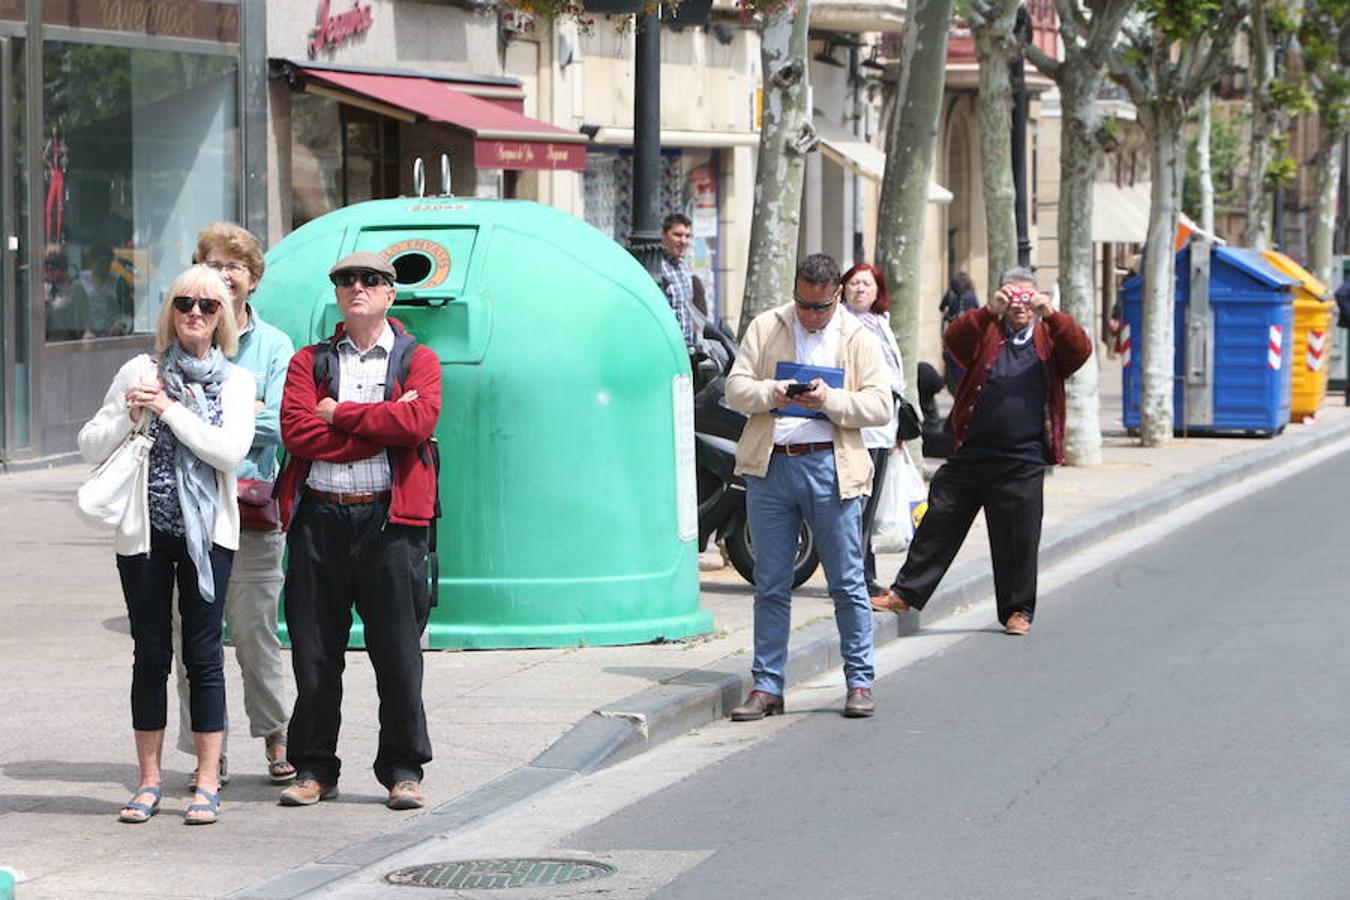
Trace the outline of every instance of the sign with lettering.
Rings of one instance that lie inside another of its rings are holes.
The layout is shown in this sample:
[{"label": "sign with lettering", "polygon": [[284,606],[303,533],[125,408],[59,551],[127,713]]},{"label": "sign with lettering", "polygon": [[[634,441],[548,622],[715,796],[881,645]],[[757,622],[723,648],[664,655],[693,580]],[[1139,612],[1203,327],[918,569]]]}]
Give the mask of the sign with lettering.
[{"label": "sign with lettering", "polygon": [[[44,24],[231,43],[239,41],[239,5],[205,0],[42,0],[42,19]],[[0,7],[13,5],[5,1]]]},{"label": "sign with lettering", "polygon": [[407,239],[388,246],[381,253],[382,257],[391,263],[398,257],[411,252],[422,254],[430,258],[434,267],[424,280],[416,284],[402,284],[401,287],[410,288],[427,289],[438,286],[445,281],[450,272],[451,261],[448,249],[439,244],[427,239]]},{"label": "sign with lettering", "polygon": [[321,51],[334,49],[355,36],[369,31],[373,23],[373,8],[371,4],[362,5],[356,1],[350,10],[330,16],[330,0],[321,0],[319,7],[316,28],[310,32],[310,40],[308,46],[308,55],[312,60]]},{"label": "sign with lettering", "polygon": [[573,170],[580,171],[585,169],[585,143],[558,143],[542,141],[505,141],[477,139],[474,143],[474,166],[481,169],[532,170]]}]

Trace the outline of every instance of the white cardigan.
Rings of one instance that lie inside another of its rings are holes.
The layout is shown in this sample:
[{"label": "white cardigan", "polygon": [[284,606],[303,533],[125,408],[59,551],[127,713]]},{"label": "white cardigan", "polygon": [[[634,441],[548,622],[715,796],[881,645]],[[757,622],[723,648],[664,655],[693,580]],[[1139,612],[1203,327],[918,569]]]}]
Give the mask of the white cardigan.
[{"label": "white cardigan", "polygon": [[[250,447],[254,436],[255,377],[251,372],[231,363],[221,393],[222,425],[212,426],[180,403],[174,402],[160,418],[173,432],[177,439],[201,460],[216,469],[218,489],[217,514],[212,541],[230,550],[238,549],[239,535],[236,471]],[[135,384],[158,381],[157,364],[149,355],[142,354],[125,363],[115,376],[99,411],[80,429],[77,445],[87,462],[96,465],[102,463],[133,429],[125,394]],[[115,551],[118,555],[134,555],[150,552],[150,529],[147,493],[142,492],[126,513],[116,532]],[[148,473],[143,472],[139,483],[148,484]]]}]

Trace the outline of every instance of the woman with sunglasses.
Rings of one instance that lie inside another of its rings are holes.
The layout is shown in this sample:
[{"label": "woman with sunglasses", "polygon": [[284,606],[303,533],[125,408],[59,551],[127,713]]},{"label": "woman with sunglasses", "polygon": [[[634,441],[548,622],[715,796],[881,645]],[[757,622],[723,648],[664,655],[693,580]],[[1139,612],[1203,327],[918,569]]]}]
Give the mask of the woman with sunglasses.
[{"label": "woman with sunglasses", "polygon": [[135,427],[147,425],[153,445],[139,483],[142,487],[116,531],[115,552],[134,643],[131,704],[140,786],[118,815],[121,822],[141,824],[159,812],[162,786],[161,763],[167,704],[167,682],[173,653],[171,604],[177,587],[182,642],[191,688],[191,715],[199,778],[192,802],[185,811],[185,824],[211,824],[219,817],[218,773],[225,709],[221,613],[239,533],[235,472],[251,445],[254,428],[254,376],[225,359],[237,351],[237,325],[229,310],[229,291],[220,276],[206,265],[194,265],[172,282],[158,317],[154,356],[138,355],[119,369],[97,414],[81,430],[77,440],[84,458],[97,465],[109,456]]}]

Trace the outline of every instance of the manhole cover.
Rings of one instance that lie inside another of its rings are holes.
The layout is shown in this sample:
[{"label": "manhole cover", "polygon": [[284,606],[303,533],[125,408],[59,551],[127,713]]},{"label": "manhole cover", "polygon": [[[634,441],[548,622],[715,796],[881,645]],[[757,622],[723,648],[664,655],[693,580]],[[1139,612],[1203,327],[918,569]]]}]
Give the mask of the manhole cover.
[{"label": "manhole cover", "polygon": [[435,863],[409,867],[389,873],[385,879],[394,885],[450,889],[492,889],[565,884],[606,877],[615,873],[616,868],[607,864],[585,860],[554,858],[504,858]]}]

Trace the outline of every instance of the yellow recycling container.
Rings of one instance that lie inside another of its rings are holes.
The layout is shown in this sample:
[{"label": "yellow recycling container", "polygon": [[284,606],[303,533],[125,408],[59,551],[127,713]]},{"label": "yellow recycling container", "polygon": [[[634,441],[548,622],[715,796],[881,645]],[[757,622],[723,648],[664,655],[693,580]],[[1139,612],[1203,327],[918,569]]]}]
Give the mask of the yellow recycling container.
[{"label": "yellow recycling container", "polygon": [[1329,288],[1295,261],[1279,251],[1263,251],[1263,257],[1275,268],[1296,280],[1297,284],[1294,289],[1293,346],[1290,369],[1292,381],[1290,422],[1298,422],[1315,414],[1321,407],[1327,389],[1332,326],[1335,304]]}]

